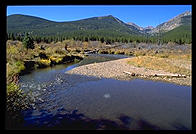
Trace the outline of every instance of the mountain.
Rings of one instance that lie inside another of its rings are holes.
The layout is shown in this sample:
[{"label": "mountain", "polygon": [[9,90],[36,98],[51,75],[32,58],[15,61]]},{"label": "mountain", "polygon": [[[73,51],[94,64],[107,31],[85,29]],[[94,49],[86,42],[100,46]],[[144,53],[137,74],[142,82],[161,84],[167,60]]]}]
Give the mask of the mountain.
[{"label": "mountain", "polygon": [[153,29],[155,27],[151,26],[148,26],[143,29]]},{"label": "mountain", "polygon": [[135,29],[127,28],[126,24],[117,18],[110,15],[106,16],[89,18],[76,21],[62,22],[57,22],[51,21],[37,17],[17,14],[18,15],[11,15],[7,17],[7,32],[10,33],[20,33],[29,32],[35,35],[49,35],[64,34],[68,32],[76,32],[81,31],[79,32],[89,31],[93,32],[98,31],[107,31],[112,33],[121,34],[140,34],[139,32],[134,30]]},{"label": "mountain", "polygon": [[143,33],[147,33],[146,32],[153,29],[154,27],[153,26],[141,27],[132,22],[131,22],[126,23],[130,26],[127,27],[133,26],[131,27],[136,27],[133,29],[137,29],[139,32]]},{"label": "mountain", "polygon": [[[127,23],[128,27],[129,28],[134,29],[141,33],[152,34],[152,35],[158,33],[164,33],[172,30],[178,27],[182,26],[184,27],[184,25],[189,26],[191,26],[192,17],[192,13],[189,11],[187,11],[173,18],[168,21],[161,24],[154,28],[155,27],[149,26],[144,28],[139,26],[134,23],[131,22]],[[179,28],[182,29],[186,30],[187,28]]]},{"label": "mountain", "polygon": [[129,28],[129,26],[132,26],[136,28],[136,29],[141,31],[145,29],[144,28],[139,26],[134,23],[130,22],[127,23]]},{"label": "mountain", "polygon": [[147,32],[153,34],[157,33],[162,32],[162,33],[170,31],[178,27],[186,25],[189,26],[191,26],[192,18],[192,13],[188,11],[185,12],[171,19],[170,20],[159,25],[155,28],[154,28],[151,30]]},{"label": "mountain", "polygon": [[[73,38],[76,39],[84,39],[85,37],[89,37],[93,40],[95,38],[109,38],[116,41],[123,40],[124,42],[137,40],[140,41],[148,40],[150,36],[151,37],[156,38],[158,32],[165,41],[175,41],[181,39],[186,40],[188,39],[190,43],[192,39],[192,12],[185,12],[173,18],[168,21],[161,24],[156,27],[149,26],[144,28],[137,25],[131,22],[125,23],[119,19],[111,15],[96,17],[88,18],[75,21],[61,22],[56,22],[37,17],[17,14],[8,16],[7,19],[7,33],[13,33],[19,35],[23,34],[27,32],[34,36],[49,37],[55,37],[53,36],[61,37],[65,37],[69,39]],[[156,39],[151,39],[154,40]]]}]

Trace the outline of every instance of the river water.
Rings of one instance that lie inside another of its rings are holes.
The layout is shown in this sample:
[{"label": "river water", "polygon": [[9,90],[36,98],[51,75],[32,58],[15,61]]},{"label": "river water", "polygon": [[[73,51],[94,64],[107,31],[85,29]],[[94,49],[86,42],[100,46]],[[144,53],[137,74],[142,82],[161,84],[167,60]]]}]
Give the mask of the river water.
[{"label": "river water", "polygon": [[65,72],[75,67],[91,63],[112,60],[126,57],[122,56],[102,55],[91,55],[79,63],[73,63],[65,65],[58,65],[48,68],[35,70],[31,73],[20,77],[20,85],[24,92],[30,95],[34,99],[33,108],[29,110],[23,111],[24,119],[24,128],[37,129],[128,129],[133,130],[150,129],[157,130],[161,129],[168,130],[188,130],[192,129],[192,118],[191,107],[192,109],[191,92],[192,88],[189,86],[182,86],[170,83],[139,79],[135,79],[127,81],[123,81],[112,79],[99,78],[80,75],[75,75],[65,74]]}]

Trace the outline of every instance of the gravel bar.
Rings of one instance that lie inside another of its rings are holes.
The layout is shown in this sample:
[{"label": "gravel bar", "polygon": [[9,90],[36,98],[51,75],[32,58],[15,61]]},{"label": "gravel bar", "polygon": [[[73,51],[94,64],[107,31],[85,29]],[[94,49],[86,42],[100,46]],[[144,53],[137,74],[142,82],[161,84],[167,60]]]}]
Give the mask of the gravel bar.
[{"label": "gravel bar", "polygon": [[[141,67],[136,67],[127,63],[127,61],[131,58],[123,58],[125,59],[120,59],[116,60],[103,62],[99,63],[95,63],[81,66],[75,68],[66,72],[66,73],[71,74],[83,75],[88,76],[92,76],[102,78],[112,78],[120,80],[129,80],[135,78],[149,79],[154,80],[158,80],[170,82],[182,85],[186,85],[190,86],[191,84],[191,79],[190,77],[182,78],[176,78],[158,77],[148,77],[149,75],[162,74],[173,74],[171,73],[160,70],[152,70]],[[139,75],[140,76],[133,76],[128,75],[124,73],[124,71],[129,72],[131,72]],[[140,75],[144,75],[142,76],[141,77]]]}]

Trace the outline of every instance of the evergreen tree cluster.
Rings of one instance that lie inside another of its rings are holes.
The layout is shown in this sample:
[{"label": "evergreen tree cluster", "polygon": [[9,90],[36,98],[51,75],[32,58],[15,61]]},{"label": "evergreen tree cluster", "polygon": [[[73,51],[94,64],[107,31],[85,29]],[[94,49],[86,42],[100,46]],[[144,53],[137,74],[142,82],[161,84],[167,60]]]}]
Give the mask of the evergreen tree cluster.
[{"label": "evergreen tree cluster", "polygon": [[172,42],[179,44],[188,44],[192,43],[192,37],[191,26],[185,25],[183,26],[181,26],[172,30],[168,32],[163,34],[161,38],[163,43]]},{"label": "evergreen tree cluster", "polygon": [[[68,40],[72,39],[76,41],[100,41],[103,43],[110,44],[115,42],[128,43],[134,42],[141,43],[139,42],[148,43],[158,43],[159,40],[159,38],[162,43],[166,43],[171,42],[181,44],[188,44],[192,43],[192,36],[190,32],[182,32],[181,28],[176,30],[175,30],[164,34],[159,37],[155,36],[141,35],[132,35],[119,33],[111,32],[108,35],[108,32],[100,31],[94,31],[96,32],[90,31],[84,31],[86,32],[80,31],[76,32],[72,32],[56,35],[47,35],[43,36],[30,34],[32,35],[30,35],[33,40],[34,41],[38,43],[43,42],[47,43],[56,42],[60,41],[61,42],[64,40]],[[7,39],[10,40],[16,40],[23,41],[25,33],[21,34],[8,33],[7,35]]]}]

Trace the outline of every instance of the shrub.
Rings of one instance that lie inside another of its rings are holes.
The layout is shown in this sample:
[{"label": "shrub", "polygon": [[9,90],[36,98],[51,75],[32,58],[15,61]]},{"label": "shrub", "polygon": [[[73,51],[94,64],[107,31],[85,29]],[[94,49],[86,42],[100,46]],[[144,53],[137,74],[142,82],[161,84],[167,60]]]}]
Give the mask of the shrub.
[{"label": "shrub", "polygon": [[101,54],[108,54],[109,53],[108,50],[99,50],[98,53]]},{"label": "shrub", "polygon": [[20,73],[22,70],[25,70],[24,62],[20,61],[14,62],[16,61],[12,61],[12,63],[7,64],[7,77],[11,77],[15,75],[16,74]]},{"label": "shrub", "polygon": [[134,51],[134,56],[145,56],[147,54],[145,53],[147,52],[143,51],[137,50],[139,51]]},{"label": "shrub", "polygon": [[45,53],[41,52],[40,51],[39,56],[41,59],[47,59],[48,58]]},{"label": "shrub", "polygon": [[17,71],[18,73],[25,69],[24,62],[20,61],[18,61],[14,64],[17,66],[17,70],[19,71]]},{"label": "shrub", "polygon": [[39,67],[43,67],[50,66],[51,62],[51,60],[43,59],[39,60],[38,63]]},{"label": "shrub", "polygon": [[124,51],[120,51],[118,50],[113,53],[115,54],[118,55],[116,54],[120,54],[124,55],[126,53]]},{"label": "shrub", "polygon": [[132,56],[133,56],[133,53],[129,51],[125,51],[125,55]]},{"label": "shrub", "polygon": [[88,48],[89,44],[89,43],[85,41],[85,42],[82,43],[82,44],[84,48]]},{"label": "shrub", "polygon": [[65,50],[59,49],[58,49],[54,51],[56,52],[54,53],[61,54],[66,54]]},{"label": "shrub", "polygon": [[8,84],[7,85],[7,95],[9,95],[15,93],[16,94],[21,93],[21,90],[20,90],[18,85],[13,82]]},{"label": "shrub", "polygon": [[51,56],[50,58],[51,62],[53,62],[55,64],[61,63],[63,61],[63,57]]},{"label": "shrub", "polygon": [[74,62],[79,62],[80,60],[76,58],[75,57]]}]

